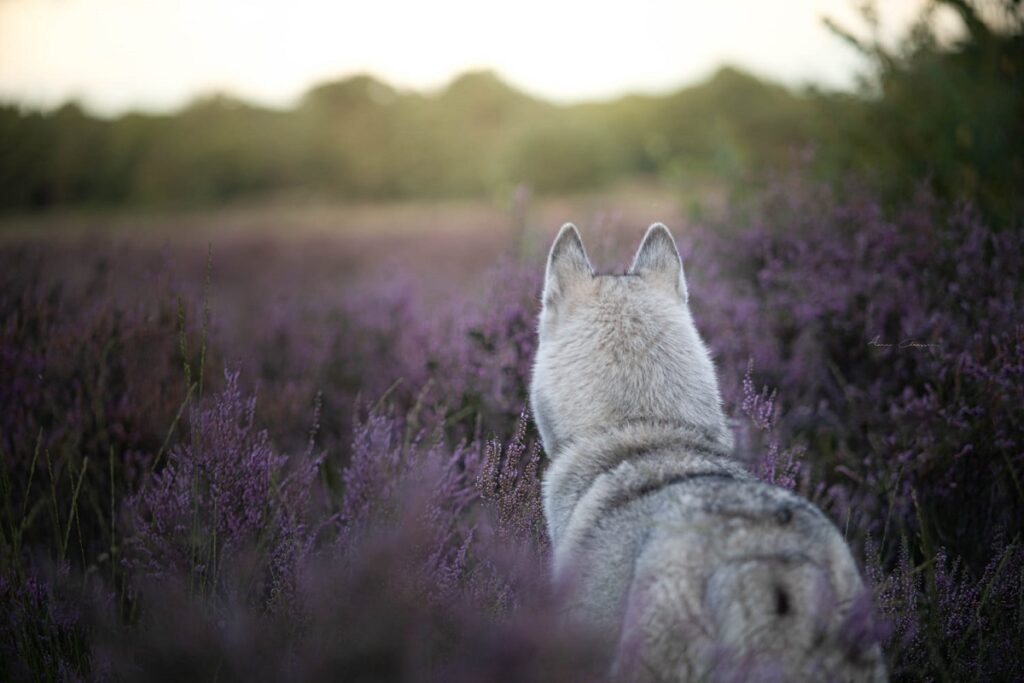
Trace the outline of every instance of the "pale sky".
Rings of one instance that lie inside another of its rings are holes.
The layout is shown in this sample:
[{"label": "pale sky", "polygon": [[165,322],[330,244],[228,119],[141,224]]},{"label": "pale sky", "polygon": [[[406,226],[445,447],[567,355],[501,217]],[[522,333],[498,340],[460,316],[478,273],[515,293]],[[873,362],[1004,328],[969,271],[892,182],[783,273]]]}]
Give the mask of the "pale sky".
[{"label": "pale sky", "polygon": [[[0,0],[0,100],[50,107],[74,97],[96,112],[110,114],[132,109],[155,111],[178,107],[200,93],[227,92],[265,105],[288,106],[312,84],[365,71],[399,87],[436,89],[464,70],[488,68],[529,93],[561,101],[601,98],[632,92],[664,92],[703,78],[724,62],[794,85],[812,83],[847,88],[861,63],[859,57],[821,25],[822,15],[860,29],[852,0],[633,0],[625,4],[592,0],[519,0],[513,3],[472,0],[133,0]],[[918,11],[925,0],[888,0],[879,3],[885,26],[896,34]]]}]

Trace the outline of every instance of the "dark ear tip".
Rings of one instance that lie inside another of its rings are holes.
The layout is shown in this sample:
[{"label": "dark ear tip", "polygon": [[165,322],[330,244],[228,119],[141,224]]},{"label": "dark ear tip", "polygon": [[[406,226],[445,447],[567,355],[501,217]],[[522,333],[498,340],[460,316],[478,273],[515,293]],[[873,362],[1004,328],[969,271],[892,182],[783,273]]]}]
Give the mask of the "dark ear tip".
[{"label": "dark ear tip", "polygon": [[558,262],[575,263],[577,268],[592,271],[579,231],[572,223],[566,223],[560,230],[552,245],[548,261],[549,269]]},{"label": "dark ear tip", "polygon": [[670,252],[678,256],[678,249],[675,241],[669,229],[662,222],[657,222],[652,224],[647,230],[643,238],[637,255],[638,260],[642,254]]},{"label": "dark ear tip", "polygon": [[573,238],[582,243],[582,240],[579,231],[573,223],[569,222],[563,224],[558,233],[555,240],[555,244],[561,243],[564,239]]},{"label": "dark ear tip", "polygon": [[656,222],[651,224],[646,233],[644,239],[644,241],[654,238],[666,238],[674,244],[674,239],[669,229],[662,222]]},{"label": "dark ear tip", "polygon": [[570,223],[565,223],[559,231],[552,245],[551,255],[560,254],[570,247],[574,247],[580,251],[583,251],[582,239],[578,230],[574,224]]},{"label": "dark ear tip", "polygon": [[630,272],[637,273],[649,271],[673,274],[681,274],[682,261],[675,241],[670,231],[664,224],[658,222],[652,224],[647,230],[636,253]]},{"label": "dark ear tip", "polygon": [[677,244],[670,230],[662,222],[656,222],[649,227],[642,243],[657,245],[661,248],[674,254],[681,260]]},{"label": "dark ear tip", "polygon": [[549,305],[559,296],[564,295],[572,282],[584,276],[593,276],[593,270],[587,257],[579,232],[573,224],[567,222],[560,230],[553,244],[548,258],[543,299],[545,305]]}]

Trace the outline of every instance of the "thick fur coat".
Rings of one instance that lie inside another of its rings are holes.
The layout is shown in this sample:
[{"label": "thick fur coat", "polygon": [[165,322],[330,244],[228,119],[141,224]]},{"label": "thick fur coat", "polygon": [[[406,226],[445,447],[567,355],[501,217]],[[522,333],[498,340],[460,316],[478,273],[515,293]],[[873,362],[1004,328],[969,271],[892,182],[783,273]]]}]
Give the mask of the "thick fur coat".
[{"label": "thick fur coat", "polygon": [[781,680],[885,681],[885,674],[878,646],[854,647],[844,635],[844,622],[864,587],[847,545],[833,524],[812,504],[787,490],[761,483],[734,457],[731,431],[723,412],[715,368],[690,314],[686,281],[674,239],[663,225],[650,227],[627,274],[618,276],[594,275],[577,230],[569,224],[561,229],[548,259],[531,392],[533,415],[550,461],[543,483],[545,513],[552,541],[555,579],[573,585],[570,618],[596,631],[607,643],[612,674],[624,680],[683,681],[769,677]]}]

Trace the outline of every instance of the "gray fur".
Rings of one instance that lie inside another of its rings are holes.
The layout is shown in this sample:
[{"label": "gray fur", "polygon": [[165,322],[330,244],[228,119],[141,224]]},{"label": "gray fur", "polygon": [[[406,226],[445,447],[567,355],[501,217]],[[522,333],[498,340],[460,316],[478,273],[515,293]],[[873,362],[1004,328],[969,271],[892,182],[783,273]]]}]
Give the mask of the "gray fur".
[{"label": "gray fur", "polygon": [[548,260],[531,394],[534,417],[551,462],[543,481],[545,514],[553,544],[553,570],[557,580],[573,580],[570,617],[596,630],[609,644],[609,665],[623,679],[653,681],[707,680],[744,667],[770,666],[786,680],[885,681],[879,648],[854,653],[840,647],[836,634],[849,603],[864,589],[857,568],[841,535],[819,510],[796,494],[758,482],[733,456],[732,436],[723,411],[714,366],[690,314],[685,276],[674,240],[665,226],[656,223],[647,231],[629,271],[618,277],[594,275],[576,227],[564,225],[555,241]]}]

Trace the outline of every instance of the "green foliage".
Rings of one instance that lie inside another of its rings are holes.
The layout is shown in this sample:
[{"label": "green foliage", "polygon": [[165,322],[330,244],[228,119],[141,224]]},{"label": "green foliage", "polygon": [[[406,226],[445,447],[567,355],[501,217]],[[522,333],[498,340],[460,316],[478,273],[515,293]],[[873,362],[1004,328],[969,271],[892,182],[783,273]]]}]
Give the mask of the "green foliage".
[{"label": "green foliage", "polygon": [[224,96],[207,97],[170,116],[131,114],[111,120],[95,118],[72,104],[50,113],[26,112],[10,105],[0,109],[0,207],[40,207],[75,204],[204,205],[260,195],[285,193],[339,199],[392,199],[410,197],[486,196],[523,183],[542,193],[592,188],[619,177],[669,172],[732,178],[777,162],[788,148],[807,142],[804,121],[811,111],[810,100],[731,69],[722,69],[706,82],[664,97],[627,97],[607,102],[562,107],[529,97],[487,72],[466,73],[437,93],[402,92],[365,75],[314,87],[290,110],[267,110]]},{"label": "green foliage", "polygon": [[[1019,0],[933,0],[896,47],[888,47],[880,38],[879,20],[870,3],[862,12],[871,37],[863,39],[829,21],[829,27],[869,59],[872,67],[857,96],[823,98],[822,138],[829,142],[820,149],[823,165],[830,173],[855,173],[873,182],[889,199],[904,196],[925,178],[939,197],[976,202],[997,224],[1012,222],[1021,213],[1024,182],[1024,14]],[[937,9],[951,10],[958,18],[962,34],[953,41],[943,41],[936,27]]]},{"label": "green foliage", "polygon": [[[522,184],[542,194],[591,189],[622,178],[656,175],[681,188],[716,186],[747,192],[767,173],[814,158],[813,170],[828,180],[864,180],[888,203],[905,197],[926,180],[939,200],[970,200],[996,225],[1011,225],[1021,213],[1024,182],[1024,17],[1019,0],[933,0],[906,34],[894,44],[883,40],[879,20],[870,3],[863,9],[867,38],[827,21],[828,26],[867,58],[868,68],[856,93],[796,92],[726,67],[704,82],[666,95],[632,95],[609,101],[562,106],[527,96],[488,72],[466,73],[435,93],[401,91],[366,75],[318,85],[287,111],[262,108],[224,96],[206,97],[171,115],[128,114],[111,120],[96,118],[72,103],[45,114],[0,105],[0,210],[63,205],[207,205],[257,197],[286,195],[344,201],[501,195]],[[943,38],[935,27],[938,8],[955,14],[961,30],[955,39]]]}]

